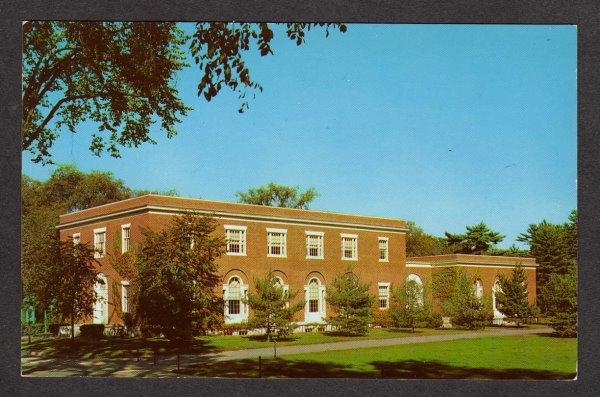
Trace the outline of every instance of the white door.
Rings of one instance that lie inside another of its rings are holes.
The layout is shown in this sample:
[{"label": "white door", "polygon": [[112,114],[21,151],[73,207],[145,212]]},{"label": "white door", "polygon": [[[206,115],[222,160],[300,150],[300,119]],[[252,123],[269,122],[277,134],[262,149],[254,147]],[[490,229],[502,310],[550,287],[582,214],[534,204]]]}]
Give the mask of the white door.
[{"label": "white door", "polygon": [[100,273],[99,277],[102,281],[102,283],[98,282],[95,286],[95,290],[97,298],[94,304],[93,319],[93,323],[98,324],[108,324],[108,284],[106,276]]}]

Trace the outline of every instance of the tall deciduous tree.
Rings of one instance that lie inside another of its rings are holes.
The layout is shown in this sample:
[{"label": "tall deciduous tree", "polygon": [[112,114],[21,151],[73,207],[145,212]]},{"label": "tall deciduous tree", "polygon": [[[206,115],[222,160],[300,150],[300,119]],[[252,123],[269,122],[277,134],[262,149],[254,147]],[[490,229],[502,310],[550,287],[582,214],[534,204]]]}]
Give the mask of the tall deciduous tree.
[{"label": "tall deciduous tree", "polygon": [[215,289],[220,282],[215,261],[224,251],[225,242],[223,238],[214,234],[217,223],[213,218],[184,215],[174,219],[171,225],[159,231],[144,229],[144,238],[138,251],[137,260],[137,270],[139,286],[137,297],[137,312],[142,324],[158,326],[170,337],[189,337],[196,330],[202,331],[214,327],[222,321],[223,311],[223,298],[215,293]]},{"label": "tall deciduous tree", "polygon": [[294,208],[308,209],[310,204],[318,195],[317,191],[312,187],[301,193],[298,187],[293,187],[269,182],[268,185],[249,189],[245,192],[237,192],[236,194],[240,202],[248,204]]},{"label": "tall deciduous tree", "polygon": [[406,257],[434,255],[438,255],[452,253],[452,251],[445,243],[444,239],[439,237],[434,236],[427,233],[419,226],[412,221],[408,221],[407,224],[409,231],[406,238]]},{"label": "tall deciduous tree", "polygon": [[499,311],[508,317],[515,319],[517,326],[521,326],[522,323],[526,322],[534,315],[535,311],[529,303],[528,299],[527,282],[527,278],[524,270],[521,265],[517,265],[513,270],[510,278],[503,275],[499,275],[499,290],[495,292],[496,300],[496,305]]},{"label": "tall deciduous tree", "polygon": [[357,335],[366,334],[372,314],[372,309],[374,297],[368,293],[369,285],[361,283],[356,274],[348,270],[346,273],[337,275],[333,281],[332,285],[332,289],[328,291],[327,301],[335,311],[335,315],[330,317],[330,322],[339,332]]},{"label": "tall deciduous tree", "polygon": [[430,313],[430,307],[425,301],[425,293],[423,285],[409,279],[405,281],[402,287],[398,288],[394,294],[395,305],[391,309],[391,314],[397,326],[405,328],[411,328],[414,333],[415,327],[418,322],[424,320],[426,316]]},{"label": "tall deciduous tree", "polygon": [[483,254],[495,245],[503,240],[505,236],[492,230],[483,222],[472,226],[466,226],[467,231],[463,234],[453,234],[445,231],[446,241],[447,245],[457,253],[472,254]]},{"label": "tall deciduous tree", "polygon": [[[90,150],[98,156],[105,150],[113,157],[120,157],[120,147],[135,147],[147,142],[156,143],[149,133],[151,125],[158,123],[170,139],[177,133],[175,127],[191,109],[181,99],[176,85],[177,73],[186,66],[186,52],[188,48],[194,61],[199,67],[198,95],[209,101],[226,87],[236,92],[243,102],[238,110],[242,112],[248,108],[247,90],[262,90],[262,86],[252,79],[244,54],[250,51],[255,45],[262,56],[273,54],[271,43],[274,36],[273,25],[265,23],[229,23],[219,22],[197,23],[190,38],[174,22],[92,22],[70,21],[31,21],[25,23],[23,29],[23,78],[22,82],[23,122],[23,149],[32,152],[34,162],[48,163],[52,161],[50,150],[58,137],[62,126],[74,133],[81,122],[91,119],[97,126],[99,131],[92,136]],[[285,35],[299,45],[305,42],[305,33],[313,27],[323,26],[328,36],[331,25],[336,25],[342,33],[347,27],[342,24],[330,24],[290,23],[285,25]]]},{"label": "tall deciduous tree", "polygon": [[96,300],[96,293],[94,288],[96,284],[102,282],[98,277],[96,269],[97,262],[94,258],[94,250],[82,243],[76,244],[71,241],[58,241],[54,247],[55,254],[51,259],[52,271],[48,280],[46,290],[49,291],[55,303],[56,310],[63,320],[68,320],[71,327],[71,338],[74,338],[74,325],[76,321],[82,320],[93,313],[93,305]]},{"label": "tall deciduous tree", "polygon": [[479,329],[490,323],[493,318],[491,307],[488,301],[482,298],[478,298],[475,294],[473,283],[465,272],[461,270],[456,270],[452,272],[448,272],[446,279],[452,283],[444,287],[444,291],[441,295],[446,297],[442,304],[442,309],[445,314],[451,317],[452,324],[460,327],[464,327],[470,329]]},{"label": "tall deciduous tree", "polygon": [[270,341],[273,335],[280,337],[284,337],[290,334],[293,330],[295,325],[293,321],[294,314],[303,309],[305,301],[292,303],[297,293],[285,289],[278,279],[269,274],[264,278],[258,278],[254,280],[256,292],[249,292],[247,300],[253,314],[249,322],[251,326],[259,328],[265,328],[267,337]]}]

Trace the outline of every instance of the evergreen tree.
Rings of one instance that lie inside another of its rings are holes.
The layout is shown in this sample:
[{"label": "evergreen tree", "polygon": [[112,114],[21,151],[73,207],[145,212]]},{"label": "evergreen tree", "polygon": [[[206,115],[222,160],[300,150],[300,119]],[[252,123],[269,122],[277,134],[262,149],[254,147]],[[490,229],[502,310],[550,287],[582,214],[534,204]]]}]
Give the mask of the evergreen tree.
[{"label": "evergreen tree", "polygon": [[492,230],[482,221],[481,223],[471,226],[466,226],[467,232],[464,234],[453,234],[445,231],[446,243],[455,253],[474,254],[482,254],[486,252],[496,244],[502,241],[505,236]]},{"label": "evergreen tree", "polygon": [[357,276],[349,270],[346,273],[336,276],[332,284],[333,288],[328,294],[327,301],[336,312],[335,316],[330,317],[330,322],[339,332],[355,335],[363,335],[367,333],[368,325],[371,319],[374,297],[368,293],[369,285],[361,283]]},{"label": "evergreen tree", "polygon": [[430,311],[430,307],[425,301],[424,286],[413,280],[406,280],[403,286],[394,292],[395,305],[390,310],[396,326],[404,328],[411,328],[414,333],[416,324],[425,320]]},{"label": "evergreen tree", "polygon": [[449,290],[449,298],[443,302],[443,312],[451,317],[453,325],[470,329],[479,329],[483,328],[490,323],[493,317],[491,306],[486,300],[476,297],[474,291],[473,284],[465,272],[461,270],[453,273],[452,281],[453,283]]},{"label": "evergreen tree", "polygon": [[531,318],[534,312],[528,301],[527,278],[523,267],[519,264],[513,270],[510,279],[503,275],[499,275],[499,283],[500,289],[495,293],[496,299],[496,306],[499,311],[508,317],[516,320],[518,326],[527,321]]},{"label": "evergreen tree", "polygon": [[215,292],[220,282],[215,261],[224,251],[225,242],[223,238],[213,235],[217,224],[214,218],[185,215],[174,219],[171,225],[160,231],[144,230],[144,238],[139,249],[136,262],[139,286],[137,300],[137,314],[143,324],[160,327],[167,336],[179,338],[190,337],[194,331],[200,331],[218,326],[223,318],[223,298]]},{"label": "evergreen tree", "polygon": [[303,309],[305,301],[301,301],[290,305],[297,293],[285,290],[277,278],[270,275],[264,278],[258,278],[254,280],[256,292],[249,292],[247,300],[249,305],[252,310],[252,316],[249,322],[250,327],[265,328],[267,337],[270,341],[273,335],[280,337],[284,337],[290,334],[293,330],[295,326],[293,319],[294,314]]},{"label": "evergreen tree", "polygon": [[555,329],[556,333],[561,336],[568,337],[576,336],[578,331],[577,324],[577,310],[578,306],[577,299],[577,276],[576,269],[565,275],[554,274],[550,276],[550,279],[547,285],[543,287],[544,292],[547,299],[546,304],[551,326]]}]

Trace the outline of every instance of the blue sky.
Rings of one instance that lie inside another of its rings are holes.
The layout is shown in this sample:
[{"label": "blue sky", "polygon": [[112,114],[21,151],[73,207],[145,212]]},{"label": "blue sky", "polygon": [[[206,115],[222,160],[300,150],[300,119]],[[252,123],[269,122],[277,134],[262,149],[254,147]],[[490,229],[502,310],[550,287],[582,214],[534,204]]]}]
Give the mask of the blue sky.
[{"label": "blue sky", "polygon": [[[456,232],[482,220],[508,237],[499,246],[509,246],[528,225],[544,219],[562,223],[576,204],[576,30],[575,26],[507,25],[350,25],[346,33],[335,32],[326,38],[321,30],[310,31],[306,44],[299,47],[275,30],[274,56],[249,55],[250,72],[264,87],[244,114],[236,113],[240,103],[235,94],[224,90],[209,103],[195,95],[200,74],[193,65],[180,73],[177,83],[184,101],[195,108],[178,127],[179,135],[169,140],[158,128],[152,132],[159,144],[122,150],[122,158],[96,157],[87,149],[94,124],[81,124],[76,135],[64,132],[53,148],[54,161],[75,163],[81,170],[108,170],[134,188],[175,189],[182,195],[222,200],[235,200],[235,192],[272,181],[316,189],[321,193],[311,207],[315,209],[412,219],[431,233]],[[55,167],[33,164],[24,153],[23,173],[45,180]]]}]

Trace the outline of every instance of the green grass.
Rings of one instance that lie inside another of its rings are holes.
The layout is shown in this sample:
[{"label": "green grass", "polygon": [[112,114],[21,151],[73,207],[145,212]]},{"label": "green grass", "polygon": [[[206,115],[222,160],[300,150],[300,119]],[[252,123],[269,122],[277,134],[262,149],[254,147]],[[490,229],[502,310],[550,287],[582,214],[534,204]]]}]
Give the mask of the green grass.
[{"label": "green grass", "polygon": [[[398,378],[513,379],[572,379],[576,372],[577,342],[575,338],[560,338],[539,334],[516,336],[488,337],[385,347],[291,355],[284,356],[277,359],[262,360],[262,377],[325,377]],[[258,360],[239,360],[234,362],[216,362],[188,368],[179,372],[186,375],[253,377],[258,376]]]},{"label": "green grass", "polygon": [[[92,358],[103,357],[125,357],[148,356],[156,352],[160,355],[193,354],[199,355],[219,351],[273,347],[273,342],[268,342],[264,336],[206,336],[196,338],[192,341],[177,343],[162,339],[154,338],[145,339],[139,338],[108,338],[100,340],[94,340],[77,338],[73,341],[65,338],[34,339],[30,345],[26,340],[22,340],[21,355],[26,356],[30,354],[40,355],[46,357]],[[325,333],[296,333],[285,339],[277,342],[277,346],[304,345],[309,344],[334,342],[350,340],[377,339],[426,335],[442,333],[459,332],[458,330],[446,330],[418,329],[413,333],[407,330],[389,329],[371,329],[366,336],[347,336],[329,332]]]}]

